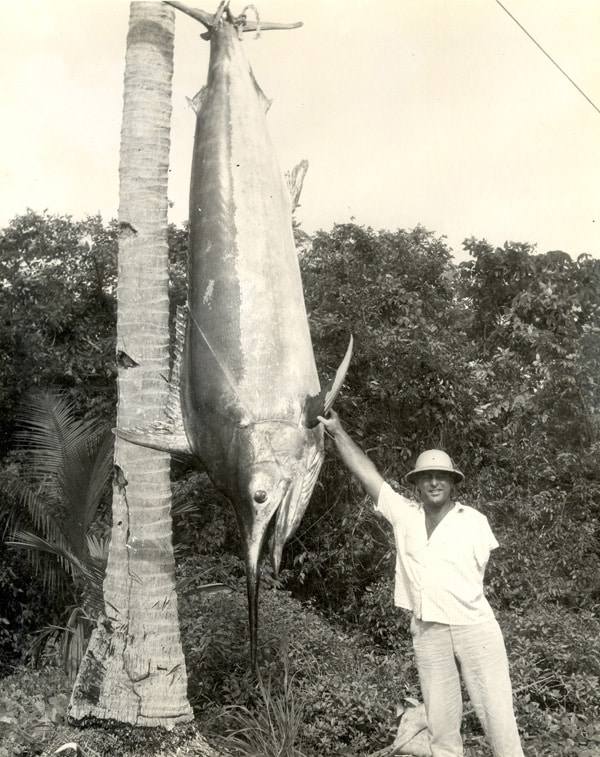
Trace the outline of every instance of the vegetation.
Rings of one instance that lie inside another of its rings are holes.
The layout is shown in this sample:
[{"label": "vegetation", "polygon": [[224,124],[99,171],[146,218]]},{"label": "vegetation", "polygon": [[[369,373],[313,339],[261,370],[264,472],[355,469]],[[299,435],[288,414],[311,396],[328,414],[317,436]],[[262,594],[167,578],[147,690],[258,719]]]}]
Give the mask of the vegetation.
[{"label": "vegetation", "polygon": [[17,434],[18,447],[13,468],[6,475],[8,489],[12,496],[12,508],[6,511],[7,523],[12,533],[7,545],[26,549],[36,574],[40,575],[44,589],[57,598],[66,609],[62,625],[51,625],[42,632],[37,642],[43,646],[52,637],[60,637],[64,670],[74,682],[93,623],[104,608],[102,588],[109,540],[106,493],[113,460],[113,436],[105,425],[91,420],[83,421],[75,417],[73,405],[60,395],[45,393],[32,395],[23,407],[20,430]]},{"label": "vegetation", "polygon": [[[600,261],[585,255],[574,261],[562,251],[539,254],[530,245],[510,243],[496,249],[483,240],[465,240],[470,260],[455,266],[445,243],[424,229],[380,231],[345,223],[304,242],[301,262],[316,354],[324,378],[336,368],[351,332],[357,345],[345,388],[336,406],[349,430],[398,489],[410,463],[424,446],[446,447],[467,475],[460,499],[486,513],[501,544],[488,567],[488,593],[504,631],[512,667],[518,718],[528,755],[594,755],[600,747],[600,550],[599,392],[600,358]],[[170,732],[97,724],[79,732],[64,721],[69,687],[48,646],[39,671],[22,669],[35,631],[50,623],[60,624],[68,601],[48,586],[48,601],[42,602],[21,551],[5,550],[0,557],[0,663],[6,676],[0,682],[0,756],[32,753],[76,741],[93,754],[201,754],[210,754],[202,733],[218,754],[369,755],[392,741],[395,704],[405,695],[420,696],[403,613],[392,608],[393,538],[333,454],[329,454],[307,514],[284,554],[283,571],[276,579],[264,565],[260,641],[262,679],[256,682],[247,671],[247,629],[240,546],[234,517],[204,476],[178,460],[172,465],[174,504],[182,513],[174,521],[181,626],[195,723]],[[82,424],[97,418],[111,424],[114,404],[115,228],[94,217],[83,221],[28,212],[0,232],[0,352],[0,441],[0,517],[7,538],[19,503],[24,502],[7,483],[25,477],[27,460],[17,451],[24,400],[32,388],[61,390]],[[170,228],[172,302],[184,300],[185,229]],[[465,740],[471,755],[488,754],[473,714],[465,717]],[[215,582],[232,586],[232,593],[204,594],[199,587]],[[84,529],[95,534],[103,521],[96,519]]]}]

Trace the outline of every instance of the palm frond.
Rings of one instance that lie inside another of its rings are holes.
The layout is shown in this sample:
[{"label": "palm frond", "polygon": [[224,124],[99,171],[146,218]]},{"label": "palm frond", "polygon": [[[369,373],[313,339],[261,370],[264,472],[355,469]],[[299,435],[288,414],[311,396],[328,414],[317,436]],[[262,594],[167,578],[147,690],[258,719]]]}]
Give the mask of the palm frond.
[{"label": "palm frond", "polygon": [[90,431],[96,424],[94,420],[82,421],[76,418],[74,406],[63,394],[48,391],[30,393],[22,404],[16,439],[20,449],[34,452],[32,463],[32,474],[37,480],[44,481],[49,477],[53,479],[59,475],[64,465],[64,454],[66,450],[84,446]]},{"label": "palm frond", "polygon": [[88,482],[85,514],[86,512],[86,532],[96,515],[97,510],[113,469],[114,461],[114,435],[110,429],[102,428],[91,450],[92,458],[91,474]]},{"label": "palm frond", "polygon": [[27,482],[23,482],[18,488],[19,496],[22,508],[27,515],[33,528],[50,541],[66,546],[66,537],[62,530],[62,511],[59,502],[47,491],[37,486],[33,487],[28,486]]},{"label": "palm frond", "polygon": [[88,554],[91,559],[106,562],[108,555],[108,549],[110,542],[110,536],[98,536],[94,534],[87,534],[87,540]]},{"label": "palm frond", "polygon": [[103,424],[93,420],[82,420],[76,417],[73,404],[64,395],[48,392],[29,395],[23,406],[19,431],[17,435],[19,446],[25,461],[24,469],[28,483],[28,505],[33,517],[35,527],[48,537],[48,518],[52,521],[55,532],[58,525],[70,549],[81,559],[85,558],[87,545],[86,540],[87,531],[94,519],[111,470],[113,450],[113,437]]},{"label": "palm frond", "polygon": [[7,534],[19,528],[29,528],[44,529],[47,518],[53,521],[60,511],[60,507],[48,491],[42,489],[38,483],[31,480],[24,465],[15,463],[5,468],[1,473],[0,483],[7,505],[2,512],[5,517],[3,541]]},{"label": "palm frond", "polygon": [[13,531],[6,544],[12,547],[26,549],[34,569],[42,578],[45,587],[62,598],[77,597],[78,606],[72,610],[66,629],[53,628],[39,640],[42,648],[52,635],[62,635],[62,652],[65,668],[70,675],[74,675],[79,665],[88,636],[91,621],[104,611],[103,586],[107,559],[109,536],[101,535],[101,527],[90,533],[108,482],[113,462],[114,438],[104,423],[77,419],[73,404],[64,396],[49,392],[30,395],[23,407],[18,435],[18,458],[20,462],[9,477],[10,493],[16,503],[9,519]]},{"label": "palm frond", "polygon": [[114,438],[111,432],[104,429],[86,440],[85,448],[73,450],[73,454],[67,454],[61,484],[63,501],[69,514],[67,529],[71,543],[79,556],[83,557],[87,547],[86,538],[88,530],[95,518],[102,497],[105,491],[113,463]]},{"label": "palm frond", "polygon": [[38,631],[30,649],[30,654],[37,660],[46,646],[55,639],[60,645],[60,651],[63,668],[67,674],[70,681],[74,682],[86,649],[93,625],[92,620],[87,614],[84,608],[77,606],[68,609],[68,617],[65,626],[49,625]]},{"label": "palm frond", "polygon": [[87,571],[82,591],[82,605],[92,618],[96,618],[105,611],[103,586],[108,555],[109,537],[97,537],[93,535],[87,535],[89,556],[86,562]]},{"label": "palm frond", "polygon": [[[74,577],[83,577],[87,572],[87,566],[65,546],[57,542],[27,531],[16,531],[6,543],[8,546],[28,549],[34,561],[35,568],[35,559],[40,553],[51,555],[56,558],[65,571],[69,573]],[[39,571],[46,585],[51,584],[54,579],[45,572]],[[54,584],[51,588],[57,588]]]}]

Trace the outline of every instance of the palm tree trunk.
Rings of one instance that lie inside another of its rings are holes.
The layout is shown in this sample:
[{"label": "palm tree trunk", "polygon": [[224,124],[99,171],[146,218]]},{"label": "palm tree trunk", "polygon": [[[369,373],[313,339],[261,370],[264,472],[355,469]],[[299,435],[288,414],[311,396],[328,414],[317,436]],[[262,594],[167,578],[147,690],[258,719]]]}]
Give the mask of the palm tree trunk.
[{"label": "palm tree trunk", "polygon": [[[170,727],[176,723],[193,719],[187,696],[187,678],[179,631],[172,542],[170,474],[170,456],[117,439],[113,493],[113,526],[104,590],[105,612],[92,636],[71,698],[70,717],[77,721],[89,716],[141,725]],[[169,371],[168,303],[167,186],[169,153],[174,22],[173,10],[161,2],[131,2],[124,85],[124,105],[121,137],[117,349],[119,398],[117,423],[121,427],[147,426],[161,419],[167,387],[164,377]]]}]

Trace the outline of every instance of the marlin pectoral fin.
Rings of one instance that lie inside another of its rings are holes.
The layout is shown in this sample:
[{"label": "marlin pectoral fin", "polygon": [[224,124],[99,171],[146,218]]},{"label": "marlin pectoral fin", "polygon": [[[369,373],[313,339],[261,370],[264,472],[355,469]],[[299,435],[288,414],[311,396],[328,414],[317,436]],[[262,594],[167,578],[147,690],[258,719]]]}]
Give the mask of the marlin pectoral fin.
[{"label": "marlin pectoral fin", "polygon": [[333,379],[322,390],[319,394],[308,398],[305,409],[305,413],[306,425],[310,428],[315,427],[318,423],[318,415],[326,416],[331,408],[344,382],[352,356],[353,348],[353,338],[352,334],[344,357]]},{"label": "marlin pectoral fin", "polygon": [[179,433],[174,433],[171,424],[154,424],[153,426],[145,428],[125,429],[114,428],[113,433],[119,438],[134,444],[173,454],[191,455],[192,453],[186,435]]},{"label": "marlin pectoral fin", "polygon": [[175,327],[176,335],[173,364],[169,380],[168,393],[164,410],[168,421],[164,423],[154,423],[147,427],[141,427],[125,429],[117,428],[112,431],[117,437],[138,445],[174,454],[188,455],[192,454],[184,428],[181,409],[180,394],[180,379],[183,350],[185,339],[187,315],[187,307],[178,307]]},{"label": "marlin pectoral fin", "polygon": [[168,392],[165,411],[170,423],[169,432],[184,438],[185,433],[181,407],[181,376],[187,324],[187,318],[188,310],[187,306],[179,306],[176,311],[175,328],[175,342],[172,368],[168,384]]}]

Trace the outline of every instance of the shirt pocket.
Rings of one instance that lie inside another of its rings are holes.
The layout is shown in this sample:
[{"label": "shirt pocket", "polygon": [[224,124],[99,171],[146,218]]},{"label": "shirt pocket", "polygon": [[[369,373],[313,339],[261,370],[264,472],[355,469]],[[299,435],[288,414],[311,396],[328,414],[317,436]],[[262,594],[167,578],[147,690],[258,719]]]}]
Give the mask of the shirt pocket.
[{"label": "shirt pocket", "polygon": [[424,536],[420,537],[415,533],[406,533],[403,538],[404,547],[404,551],[408,559],[419,564],[423,562],[424,551],[426,548],[426,541]]}]

